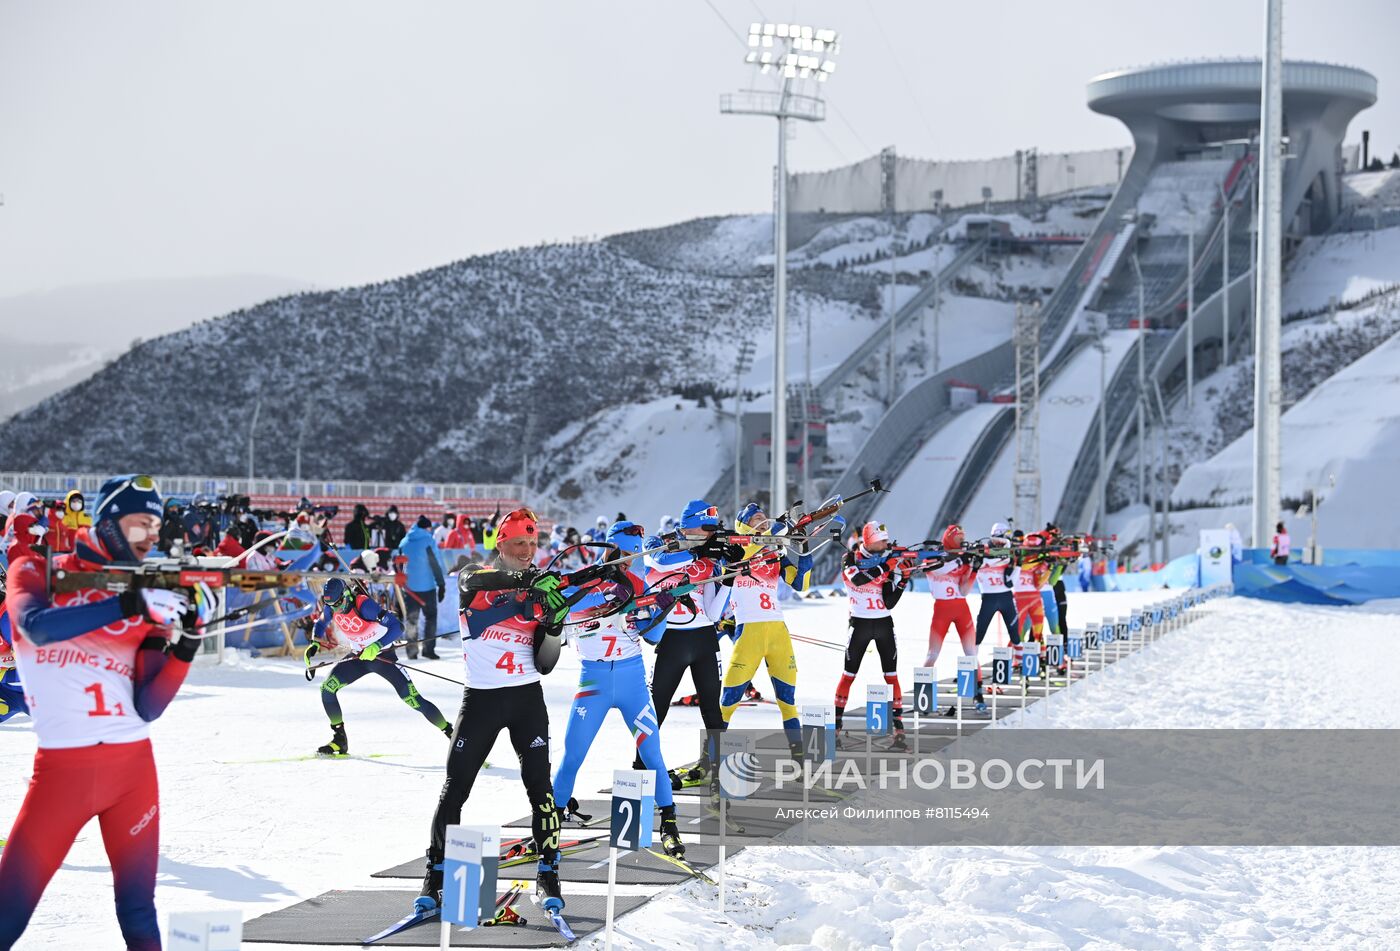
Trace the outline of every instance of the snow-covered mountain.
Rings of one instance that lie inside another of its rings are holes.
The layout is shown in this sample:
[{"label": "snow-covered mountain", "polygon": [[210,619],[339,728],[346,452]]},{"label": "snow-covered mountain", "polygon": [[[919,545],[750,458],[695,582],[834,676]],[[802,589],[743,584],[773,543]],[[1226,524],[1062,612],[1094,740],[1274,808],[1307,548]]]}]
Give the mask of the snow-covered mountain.
[{"label": "snow-covered mountain", "polygon": [[[536,450],[530,469],[542,480],[572,460],[538,452],[547,440],[594,413],[683,391],[694,396],[729,389],[734,343],[769,326],[770,283],[749,260],[749,276],[717,276],[647,263],[617,241],[529,248],[478,257],[379,285],[283,297],[138,344],[90,378],[7,421],[0,429],[9,468],[104,470],[113,466],[217,474],[242,472],[253,406],[261,399],[258,435],[259,472],[290,473],[296,436],[304,416],[310,420],[304,451],[304,470],[369,478],[496,479],[519,476],[525,453]],[[812,300],[835,319],[869,321],[879,308],[873,277],[833,272],[794,281],[797,306]],[[649,246],[644,234],[631,237],[634,249]]]}]

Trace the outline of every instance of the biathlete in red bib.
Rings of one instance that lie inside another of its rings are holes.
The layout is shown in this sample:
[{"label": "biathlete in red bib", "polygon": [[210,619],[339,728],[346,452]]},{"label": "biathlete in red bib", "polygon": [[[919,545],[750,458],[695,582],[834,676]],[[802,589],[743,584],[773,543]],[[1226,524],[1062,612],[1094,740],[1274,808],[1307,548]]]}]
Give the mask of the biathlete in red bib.
[{"label": "biathlete in red bib", "polygon": [[[184,680],[199,641],[173,633],[194,623],[189,596],[182,591],[130,588],[119,595],[93,588],[49,595],[44,557],[31,552],[10,565],[7,604],[13,627],[13,649],[38,741],[32,779],[0,861],[0,949],[9,949],[25,929],[45,887],[59,867],[81,828],[96,817],[112,868],[116,914],[127,949],[159,949],[161,942],[154,901],[160,820],[157,777],[147,725],[163,713]],[[54,558],[53,567],[73,572],[97,572],[112,564],[138,564],[158,541],[163,503],[151,477],[135,475],[110,479],[100,488],[93,526],[77,531],[74,551]]]}]

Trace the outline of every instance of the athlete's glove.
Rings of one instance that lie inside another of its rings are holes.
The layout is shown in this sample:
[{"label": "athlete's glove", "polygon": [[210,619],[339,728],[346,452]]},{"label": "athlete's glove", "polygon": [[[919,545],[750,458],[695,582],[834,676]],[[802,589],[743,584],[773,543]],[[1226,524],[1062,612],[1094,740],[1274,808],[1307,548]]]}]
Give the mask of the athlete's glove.
[{"label": "athlete's glove", "polygon": [[140,588],[123,592],[119,597],[119,604],[124,617],[139,616],[152,623],[163,626],[170,626],[179,623],[183,616],[191,611],[190,599],[183,591],[153,588]]},{"label": "athlete's glove", "polygon": [[654,597],[654,606],[664,613],[669,612],[678,599],[670,590],[663,590],[656,593]]},{"label": "athlete's glove", "polygon": [[444,599],[446,589],[445,585],[439,584],[436,590],[438,603]]},{"label": "athlete's glove", "polygon": [[366,646],[359,654],[359,659],[367,661],[374,661],[379,655],[381,651],[381,645],[376,641]]},{"label": "athlete's glove", "polygon": [[567,600],[560,590],[561,579],[558,575],[547,573],[541,575],[532,582],[528,592],[529,600],[543,609],[536,615],[543,614],[542,620],[548,620],[554,624],[561,624],[567,617],[568,611]]},{"label": "athlete's glove", "polygon": [[737,640],[737,627],[735,619],[731,617],[726,617],[716,624],[717,637],[720,638],[727,636]]},{"label": "athlete's glove", "polygon": [[304,663],[306,664],[305,676],[308,682],[314,681],[316,674],[316,670],[312,663],[313,658],[320,652],[321,648],[317,642],[313,641],[308,645],[303,654]]}]

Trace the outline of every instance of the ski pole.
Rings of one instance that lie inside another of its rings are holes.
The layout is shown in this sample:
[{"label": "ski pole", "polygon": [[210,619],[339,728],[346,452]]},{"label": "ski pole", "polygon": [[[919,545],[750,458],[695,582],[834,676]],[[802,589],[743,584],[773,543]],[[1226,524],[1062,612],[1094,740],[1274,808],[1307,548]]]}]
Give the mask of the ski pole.
[{"label": "ski pole", "polygon": [[417,672],[453,683],[459,686],[466,686],[463,681],[452,678],[429,671],[424,668],[413,666],[396,661],[391,661],[395,666],[405,670]]},{"label": "ski pole", "polygon": [[790,638],[795,641],[822,647],[843,652],[847,649],[845,645],[840,645],[836,643],[799,634],[789,632]]}]

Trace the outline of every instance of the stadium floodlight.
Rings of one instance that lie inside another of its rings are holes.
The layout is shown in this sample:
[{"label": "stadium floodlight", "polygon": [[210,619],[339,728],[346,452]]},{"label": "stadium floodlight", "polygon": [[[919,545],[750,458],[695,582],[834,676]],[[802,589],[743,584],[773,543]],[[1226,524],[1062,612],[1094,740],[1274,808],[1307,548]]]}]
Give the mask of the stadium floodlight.
[{"label": "stadium floodlight", "polygon": [[777,180],[774,203],[774,372],[771,438],[772,453],[769,513],[775,517],[787,508],[786,304],[787,196],[786,145],[788,120],[823,121],[826,107],[819,94],[820,84],[829,80],[836,67],[835,57],[840,53],[839,36],[835,30],[799,24],[753,22],[748,29],[746,63],[756,67],[758,76],[773,76],[781,81],[772,91],[752,88],[721,96],[720,110],[725,114],[769,116],[778,119]]}]

